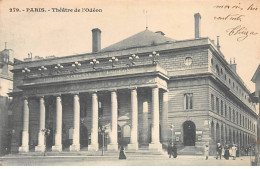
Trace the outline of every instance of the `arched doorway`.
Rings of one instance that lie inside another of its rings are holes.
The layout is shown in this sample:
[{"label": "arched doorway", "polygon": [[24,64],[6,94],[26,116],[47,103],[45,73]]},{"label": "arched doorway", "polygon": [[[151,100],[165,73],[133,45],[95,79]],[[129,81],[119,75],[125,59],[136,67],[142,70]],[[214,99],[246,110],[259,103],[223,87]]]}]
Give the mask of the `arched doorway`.
[{"label": "arched doorway", "polygon": [[196,134],[196,128],[195,124],[191,121],[187,121],[183,123],[183,136],[184,146],[195,146]]},{"label": "arched doorway", "polygon": [[82,123],[80,125],[80,146],[83,147],[87,147],[88,145],[88,131],[86,126]]}]

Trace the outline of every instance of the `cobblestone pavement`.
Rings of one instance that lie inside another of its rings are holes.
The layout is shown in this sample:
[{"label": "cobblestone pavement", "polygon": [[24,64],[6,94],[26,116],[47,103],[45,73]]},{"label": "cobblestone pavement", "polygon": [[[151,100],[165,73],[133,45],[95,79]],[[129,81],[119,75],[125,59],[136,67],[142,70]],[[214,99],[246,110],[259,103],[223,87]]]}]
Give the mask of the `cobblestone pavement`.
[{"label": "cobblestone pavement", "polygon": [[217,160],[211,155],[208,160],[205,160],[204,156],[178,156],[176,159],[164,157],[162,158],[157,158],[153,156],[149,157],[128,157],[127,160],[120,160],[116,157],[84,156],[42,156],[33,157],[23,156],[17,157],[0,157],[0,165],[7,166],[62,166],[80,166],[84,165],[89,166],[250,166],[250,157],[239,157],[234,160],[233,159],[225,160],[226,159]]}]

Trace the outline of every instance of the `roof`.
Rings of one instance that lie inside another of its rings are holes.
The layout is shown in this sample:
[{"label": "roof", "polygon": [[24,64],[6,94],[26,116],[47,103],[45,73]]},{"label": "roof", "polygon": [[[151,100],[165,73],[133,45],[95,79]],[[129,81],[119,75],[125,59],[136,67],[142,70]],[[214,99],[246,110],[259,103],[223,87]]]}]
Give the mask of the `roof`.
[{"label": "roof", "polygon": [[139,47],[149,46],[162,44],[171,42],[175,42],[176,40],[166,37],[165,37],[161,31],[156,32],[156,33],[147,29],[134,35],[123,40],[119,42],[109,46],[101,50],[101,52],[114,51],[127,49]]},{"label": "roof", "polygon": [[252,78],[251,81],[255,83],[256,82],[256,78],[259,73],[260,75],[260,64],[259,64],[257,69]]}]

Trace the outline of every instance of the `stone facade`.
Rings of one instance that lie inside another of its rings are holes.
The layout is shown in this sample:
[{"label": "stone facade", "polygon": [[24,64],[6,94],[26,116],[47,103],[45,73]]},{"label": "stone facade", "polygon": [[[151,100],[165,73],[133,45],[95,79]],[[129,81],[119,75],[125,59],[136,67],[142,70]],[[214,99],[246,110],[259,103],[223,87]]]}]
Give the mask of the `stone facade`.
[{"label": "stone facade", "polygon": [[[152,151],[159,151],[172,140],[181,149],[191,146],[195,147],[198,153],[203,153],[205,145],[210,145],[210,153],[215,153],[215,146],[217,142],[225,143],[234,143],[241,147],[254,142],[256,138],[256,122],[257,116],[254,105],[250,100],[249,91],[235,71],[225,59],[223,55],[209,38],[198,38],[189,40],[166,42],[157,44],[153,41],[150,45],[110,51],[108,49],[86,54],[33,61],[26,61],[16,64],[14,68],[14,83],[13,99],[16,104],[13,109],[16,134],[13,138],[13,150],[22,152],[35,151],[45,151],[45,146],[52,151],[62,151],[66,149],[79,152],[81,148],[90,151],[97,151],[102,145],[102,134],[104,134],[105,148],[109,151],[118,150],[118,146],[123,145],[132,150],[137,150],[141,147],[146,147]],[[129,58],[133,54],[140,56],[133,64]],[[44,129],[50,130],[44,142]],[[158,36],[146,30],[142,33]],[[96,65],[92,64],[97,60],[101,63]],[[143,36],[141,31],[136,38]],[[164,38],[161,34],[160,41]]]}]

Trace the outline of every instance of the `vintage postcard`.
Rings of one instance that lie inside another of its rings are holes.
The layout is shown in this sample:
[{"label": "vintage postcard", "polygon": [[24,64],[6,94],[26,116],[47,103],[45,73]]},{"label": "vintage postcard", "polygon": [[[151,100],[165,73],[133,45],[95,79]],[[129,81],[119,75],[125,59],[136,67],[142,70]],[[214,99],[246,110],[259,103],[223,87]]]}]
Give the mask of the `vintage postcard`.
[{"label": "vintage postcard", "polygon": [[260,165],[259,117],[260,59],[260,0],[99,0],[0,0],[0,165],[5,166],[158,166],[249,166]]}]

